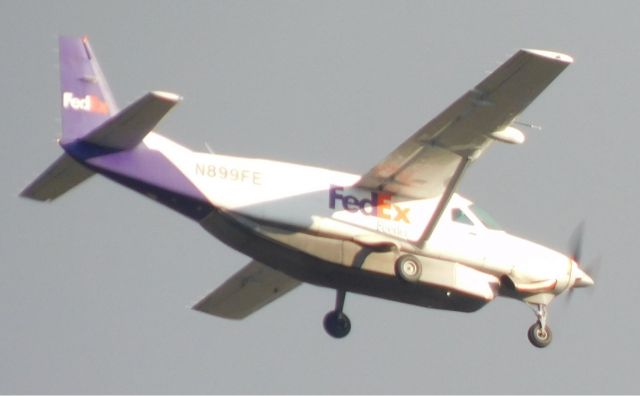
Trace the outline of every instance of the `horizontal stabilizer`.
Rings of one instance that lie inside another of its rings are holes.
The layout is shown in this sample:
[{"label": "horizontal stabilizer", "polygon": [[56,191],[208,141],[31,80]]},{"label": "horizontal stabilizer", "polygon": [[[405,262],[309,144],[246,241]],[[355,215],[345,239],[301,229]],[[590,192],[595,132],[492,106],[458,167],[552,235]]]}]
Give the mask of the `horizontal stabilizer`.
[{"label": "horizontal stabilizer", "polygon": [[181,100],[180,96],[165,92],[155,91],[149,93],[121,111],[82,139],[83,141],[95,144],[104,147],[120,150],[125,150],[133,148],[140,143],[143,139],[158,123],[167,112],[177,103]]},{"label": "horizontal stabilizer", "polygon": [[67,154],[63,154],[20,194],[23,197],[34,199],[40,201],[51,201],[68,191],[94,174],[94,172],[79,163]]},{"label": "horizontal stabilizer", "polygon": [[257,261],[252,261],[209,295],[196,304],[192,309],[213,315],[231,319],[243,319],[294,288],[301,283],[279,271],[273,269]]}]

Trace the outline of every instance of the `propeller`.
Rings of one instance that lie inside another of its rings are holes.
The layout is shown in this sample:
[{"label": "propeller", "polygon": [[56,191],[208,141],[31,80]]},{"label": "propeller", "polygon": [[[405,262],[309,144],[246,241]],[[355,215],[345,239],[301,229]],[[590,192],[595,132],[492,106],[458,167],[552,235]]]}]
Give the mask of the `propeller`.
[{"label": "propeller", "polygon": [[591,278],[595,280],[597,278],[601,268],[602,260],[602,256],[598,255],[595,259],[591,260],[587,265],[583,266],[583,268],[584,272],[588,274]]},{"label": "propeller", "polygon": [[[587,267],[581,267],[584,231],[585,227],[584,221],[581,221],[572,234],[570,239],[571,253],[571,258],[577,265],[571,265],[569,276],[572,282],[569,286],[569,290],[567,292],[567,303],[571,300],[575,288],[580,287],[585,287],[593,285],[593,278],[600,266],[601,258],[598,258],[597,261],[593,262]],[[575,274],[572,273],[577,270],[581,273]]]}]

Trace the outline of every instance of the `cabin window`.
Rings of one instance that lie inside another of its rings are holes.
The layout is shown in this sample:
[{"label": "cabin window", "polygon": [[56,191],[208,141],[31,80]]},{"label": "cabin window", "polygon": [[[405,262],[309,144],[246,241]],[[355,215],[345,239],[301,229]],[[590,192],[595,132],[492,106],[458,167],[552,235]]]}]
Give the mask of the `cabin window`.
[{"label": "cabin window", "polygon": [[458,208],[454,208],[451,212],[452,220],[455,222],[468,225],[474,225],[474,224],[468,216],[466,216],[462,210]]}]

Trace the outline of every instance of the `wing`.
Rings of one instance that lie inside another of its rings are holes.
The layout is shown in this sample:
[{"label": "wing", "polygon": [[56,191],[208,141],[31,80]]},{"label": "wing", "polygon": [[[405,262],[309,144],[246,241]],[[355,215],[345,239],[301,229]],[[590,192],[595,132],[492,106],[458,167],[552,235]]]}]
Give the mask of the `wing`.
[{"label": "wing", "polygon": [[432,198],[442,194],[459,165],[465,159],[476,159],[492,139],[514,143],[523,143],[524,137],[515,128],[509,127],[514,118],[526,108],[572,61],[570,56],[546,51],[520,50],[490,75],[423,127],[361,178],[358,186],[385,191],[413,198]]},{"label": "wing", "polygon": [[300,282],[257,261],[252,261],[206,297],[193,306],[194,310],[230,319],[242,319],[298,286]]},{"label": "wing", "polygon": [[523,143],[524,135],[509,124],[574,60],[566,55],[547,51],[531,50],[520,50],[474,88],[466,93],[402,144],[361,178],[356,186],[373,190],[385,191],[406,197],[420,199],[441,197],[437,208],[420,240],[428,239],[467,166],[482,153],[493,140],[511,143]]}]

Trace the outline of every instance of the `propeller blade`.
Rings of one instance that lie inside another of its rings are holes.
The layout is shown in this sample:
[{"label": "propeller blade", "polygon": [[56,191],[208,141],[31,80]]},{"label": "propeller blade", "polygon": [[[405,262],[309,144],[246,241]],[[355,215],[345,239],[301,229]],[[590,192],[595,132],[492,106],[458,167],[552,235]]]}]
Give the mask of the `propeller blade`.
[{"label": "propeller blade", "polygon": [[570,287],[568,291],[566,293],[565,303],[568,305],[570,304],[573,298],[573,295],[575,291],[575,288],[571,287]]},{"label": "propeller blade", "polygon": [[[583,243],[585,226],[585,222],[581,221],[574,230],[570,238],[570,248],[572,260],[580,267],[579,271],[583,272],[593,279],[594,275],[593,273],[599,266],[600,259],[597,260],[596,265],[590,263],[589,268],[581,268],[580,263],[582,259],[583,251]],[[573,283],[566,291],[566,296],[565,303],[568,304],[571,302],[576,287]],[[574,268],[572,264],[569,276],[571,279]]]},{"label": "propeller blade", "polygon": [[[598,277],[601,268],[602,262],[602,255],[598,255],[595,259],[592,260],[585,266],[584,271],[585,272],[595,281]],[[589,288],[589,293],[593,293],[595,290],[595,288]]]},{"label": "propeller blade", "polygon": [[572,258],[575,262],[579,264],[582,257],[582,251],[583,239],[585,224],[582,220],[578,225],[573,232],[570,241],[571,250]]},{"label": "propeller blade", "polygon": [[587,265],[585,265],[583,270],[593,279],[597,278],[601,268],[602,260],[602,256],[600,255],[594,259],[590,261]]}]

